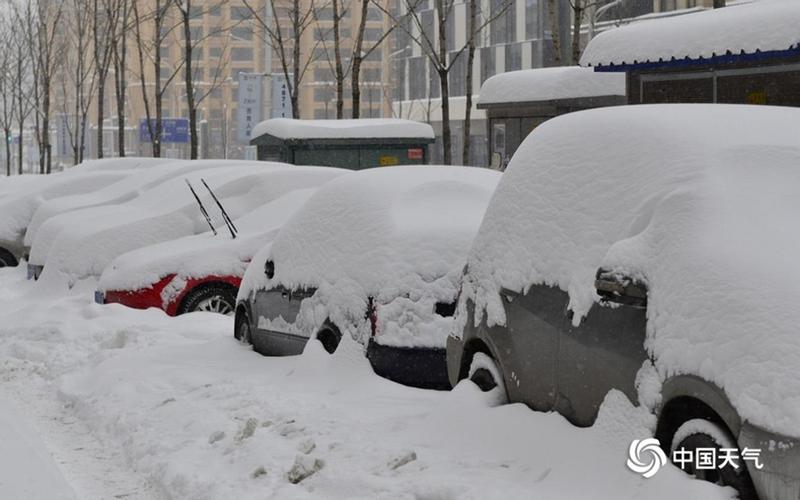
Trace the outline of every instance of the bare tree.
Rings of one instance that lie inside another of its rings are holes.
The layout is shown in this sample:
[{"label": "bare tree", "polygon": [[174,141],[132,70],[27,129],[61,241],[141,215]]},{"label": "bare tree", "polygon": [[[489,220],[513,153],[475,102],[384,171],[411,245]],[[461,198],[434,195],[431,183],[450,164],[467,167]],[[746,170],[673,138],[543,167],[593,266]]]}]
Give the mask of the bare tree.
[{"label": "bare tree", "polygon": [[474,62],[477,38],[480,34],[477,32],[478,24],[478,0],[469,0],[467,5],[468,13],[468,21],[467,26],[469,35],[467,43],[467,49],[465,101],[465,116],[463,128],[463,134],[462,165],[470,165],[471,135],[471,115],[472,105],[473,83]]},{"label": "bare tree", "polygon": [[319,25],[321,20],[318,14],[320,10],[315,8],[314,15],[318,25],[317,29],[325,55],[327,61],[333,74],[336,87],[335,89],[336,105],[336,119],[343,119],[344,93],[344,84],[347,73],[343,64],[342,53],[342,48],[341,25],[342,21],[349,13],[348,6],[343,3],[342,0],[331,0],[332,20],[333,24],[331,30],[333,37],[333,60],[331,60],[330,51],[327,45],[328,36]]},{"label": "bare tree", "polygon": [[190,143],[190,158],[195,160],[198,156],[199,138],[197,113],[199,104],[214,90],[220,87],[224,81],[224,70],[228,68],[225,60],[222,56],[217,60],[217,64],[210,74],[210,81],[203,78],[198,78],[193,69],[193,64],[195,49],[210,37],[217,36],[229,31],[231,27],[218,25],[208,33],[197,36],[191,26],[191,21],[201,17],[213,9],[221,8],[221,3],[211,4],[204,2],[197,5],[190,0],[184,0],[176,4],[182,28],[183,55],[182,62],[184,77],[184,86],[189,117]]},{"label": "bare tree", "polygon": [[[68,47],[69,64],[63,66],[59,75],[61,94],[60,99],[62,118],[68,134],[73,156],[73,165],[83,161],[86,149],[86,133],[89,109],[97,80],[97,76],[90,55],[92,36],[93,11],[85,0],[71,0],[69,12],[64,16],[63,28],[66,34],[65,41]],[[73,104],[70,110],[70,100]]]},{"label": "bare tree", "polygon": [[92,0],[92,29],[94,64],[97,80],[97,158],[104,158],[104,132],[103,127],[105,107],[105,94],[107,78],[114,54],[114,38],[118,31],[117,26],[120,21],[123,0]]},{"label": "bare tree", "polygon": [[449,86],[449,77],[452,69],[458,60],[468,49],[470,45],[475,43],[475,39],[483,29],[504,14],[513,2],[506,0],[489,16],[481,23],[473,27],[464,45],[448,55],[447,24],[454,8],[455,0],[434,0],[434,8],[436,15],[436,33],[432,36],[426,32],[419,11],[422,0],[402,0],[404,8],[411,21],[410,27],[405,23],[401,23],[397,16],[378,3],[376,4],[386,15],[390,16],[395,26],[400,26],[416,44],[420,46],[423,53],[429,61],[433,70],[437,73],[439,82],[441,101],[443,160],[444,164],[452,164],[452,139],[450,119]]},{"label": "bare tree", "polygon": [[112,48],[114,71],[114,87],[116,103],[117,125],[117,135],[118,157],[125,157],[125,104],[127,89],[127,50],[128,34],[131,28],[130,24],[132,20],[131,13],[131,0],[119,0],[119,20],[117,24],[117,30],[112,39]]},{"label": "bare tree", "polygon": [[[11,50],[2,50],[0,54],[0,127],[2,127],[5,152],[6,175],[10,177],[12,170],[12,131],[16,109],[16,101],[14,97],[15,69],[14,52]],[[0,15],[0,44],[8,49],[13,48],[13,38],[16,33],[13,18],[5,12]]]},{"label": "bare tree", "polygon": [[28,45],[29,36],[28,31],[31,25],[32,9],[30,4],[25,5],[11,4],[13,19],[13,30],[11,34],[14,56],[13,81],[13,97],[16,103],[15,108],[15,119],[17,127],[17,168],[18,174],[23,174],[24,127],[33,109],[34,101],[31,97],[34,86],[34,80],[31,70],[32,63],[31,54]]},{"label": "bare tree", "polygon": [[[366,22],[368,18],[369,6],[374,0],[358,0],[360,3],[360,13],[359,24],[354,45],[351,59],[352,63],[351,75],[352,107],[352,118],[360,118],[360,110],[361,88],[360,81],[361,67],[364,61],[375,51],[380,47],[383,42],[392,32],[403,19],[402,17],[396,18],[391,27],[383,32],[380,38],[365,50],[364,47],[366,26]],[[376,3],[381,11],[381,6]]]},{"label": "bare tree", "polygon": [[314,50],[304,55],[301,52],[301,41],[303,36],[315,21],[313,0],[269,0],[271,20],[261,13],[247,0],[243,0],[264,37],[266,42],[278,58],[281,70],[285,78],[292,106],[292,113],[294,118],[300,118],[299,97],[300,87],[307,71],[315,57]]},{"label": "bare tree", "polygon": [[[170,75],[162,75],[162,55],[161,50],[169,34],[179,25],[170,23],[170,17],[174,4],[174,0],[154,0],[150,10],[145,12],[140,11],[140,2],[133,1],[134,28],[139,68],[139,77],[146,118],[146,127],[152,142],[152,153],[154,157],[160,157],[163,126],[163,97],[180,70],[180,68],[171,68]],[[151,103],[147,88],[146,66],[145,61],[149,59],[153,71],[154,88]],[[151,40],[146,40],[142,34],[142,26],[145,21],[152,22],[152,36]],[[153,119],[153,110],[151,106],[155,109],[155,119]]]},{"label": "bare tree", "polygon": [[60,38],[62,33],[60,24],[64,10],[64,4],[58,1],[46,0],[30,0],[26,12],[26,27],[28,48],[31,54],[34,86],[35,118],[36,137],[40,152],[39,165],[40,173],[50,173],[52,166],[52,148],[49,131],[51,114],[51,103],[54,77],[62,60],[63,48]]}]

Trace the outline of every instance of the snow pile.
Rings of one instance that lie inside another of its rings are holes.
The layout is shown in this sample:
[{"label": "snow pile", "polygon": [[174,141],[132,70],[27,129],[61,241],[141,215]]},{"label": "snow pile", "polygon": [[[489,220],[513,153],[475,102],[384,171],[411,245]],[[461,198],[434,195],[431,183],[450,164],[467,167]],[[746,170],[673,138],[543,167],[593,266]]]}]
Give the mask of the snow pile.
[{"label": "snow pile", "polygon": [[134,198],[143,192],[168,180],[195,170],[236,166],[257,165],[258,163],[233,160],[194,160],[180,161],[159,164],[158,168],[136,171],[129,176],[103,189],[93,192],[60,197],[49,201],[41,205],[37,210],[28,226],[24,241],[26,246],[31,246],[35,238],[36,233],[43,222],[53,216],[81,208],[122,203]]},{"label": "snow pile", "polygon": [[358,338],[363,338],[367,298],[373,297],[378,305],[381,343],[443,347],[452,318],[436,318],[433,313],[436,301],[452,302],[457,294],[458,283],[467,252],[500,176],[497,172],[477,168],[421,166],[359,171],[337,179],[320,189],[297,215],[286,224],[275,239],[268,257],[275,262],[275,276],[269,283],[263,271],[264,260],[255,260],[248,270],[238,296],[243,299],[253,290],[267,286],[312,287],[319,289],[312,299],[304,301],[296,326],[307,335],[313,333],[328,317],[341,328],[354,323],[359,331],[349,332]]},{"label": "snow pile", "polygon": [[558,286],[570,294],[570,306],[578,323],[597,299],[593,281],[598,268],[611,266],[649,283],[648,346],[662,378],[678,373],[696,374],[722,387],[743,418],[774,431],[796,436],[800,425],[800,339],[797,335],[800,268],[797,263],[800,239],[791,228],[800,213],[800,202],[794,189],[800,182],[800,149],[797,144],[798,111],[790,108],[713,105],[659,105],[612,108],[575,113],[549,121],[529,136],[514,156],[490,206],[470,255],[463,297],[472,297],[476,302],[476,322],[487,313],[490,325],[506,321],[499,293],[502,287],[520,292],[539,282]]},{"label": "snow pile", "polygon": [[114,157],[109,158],[89,160],[82,162],[74,167],[70,167],[69,171],[74,168],[84,171],[96,171],[126,169],[146,169],[177,161],[173,159],[163,158],[139,157]]},{"label": "snow pile", "polygon": [[315,176],[314,167],[304,168],[282,164],[261,162],[254,166],[194,171],[181,178],[172,179],[123,204],[78,210],[49,219],[41,228],[31,249],[31,263],[45,266],[42,278],[54,274],[66,274],[71,282],[91,275],[100,275],[105,267],[116,257],[128,251],[157,243],[207,231],[208,226],[184,180],[190,180],[212,217],[215,227],[224,226],[219,211],[199,180],[204,178],[225,207],[231,218],[235,219],[291,190],[307,186],[305,178]]},{"label": "snow pile", "polygon": [[90,192],[104,187],[125,178],[133,172],[132,170],[118,170],[109,171],[100,170],[95,172],[74,171],[52,174],[36,182],[26,183],[19,194],[3,198],[0,202],[0,241],[18,245],[22,244],[25,231],[34,213],[40,205],[48,200],[72,194]]},{"label": "snow pile", "polygon": [[[128,477],[139,475],[149,491],[123,489],[118,485],[78,498],[264,499],[476,499],[543,498],[558,500],[589,498],[710,499],[732,498],[732,492],[688,477],[670,464],[649,480],[626,469],[627,445],[645,429],[627,419],[631,414],[624,398],[607,398],[601,421],[617,425],[578,430],[557,414],[534,412],[519,404],[491,409],[471,382],[450,393],[407,388],[375,376],[357,346],[345,339],[332,357],[312,342],[301,357],[264,358],[232,339],[233,318],[199,312],[171,318],[156,310],[133,310],[117,305],[99,306],[91,302],[92,283],[79,284],[70,292],[52,290],[45,283],[25,281],[24,269],[0,269],[0,389],[46,416],[34,422],[44,434],[63,433],[69,446],[66,460],[84,463],[84,474],[124,479],[108,470],[108,454],[120,453],[129,466]],[[75,429],[86,425],[102,446],[86,448],[76,444]]]},{"label": "snow pile", "polygon": [[761,0],[761,1],[705,11],[689,15],[639,22],[601,33],[587,45],[579,63],[584,66],[602,66],[703,58],[732,54],[780,51],[797,48],[800,38],[797,27],[800,22],[800,3],[795,0]]},{"label": "snow pile", "polygon": [[625,74],[615,73],[597,73],[590,69],[575,66],[532,69],[502,73],[494,76],[485,81],[481,88],[479,101],[480,105],[507,103],[537,102],[542,101],[609,96],[626,96]]},{"label": "snow pile", "polygon": [[98,290],[136,290],[150,286],[170,274],[176,274],[176,278],[183,280],[208,276],[243,276],[246,268],[255,253],[276,236],[278,230],[292,214],[301,208],[318,187],[344,171],[316,166],[313,170],[300,172],[306,182],[304,187],[293,190],[239,218],[234,223],[239,232],[236,239],[231,239],[227,229],[223,226],[216,237],[210,232],[181,238],[142,248],[120,255],[103,272],[98,286]]},{"label": "snow pile", "polygon": [[7,197],[19,194],[23,191],[29,189],[37,182],[48,177],[32,174],[22,174],[24,175],[0,176],[0,203],[4,201]]},{"label": "snow pile", "polygon": [[403,119],[353,119],[331,120],[304,120],[285,118],[275,118],[258,123],[253,130],[252,137],[256,138],[267,134],[283,139],[342,139],[365,138],[415,138],[434,139],[434,133],[432,128],[429,124]]}]

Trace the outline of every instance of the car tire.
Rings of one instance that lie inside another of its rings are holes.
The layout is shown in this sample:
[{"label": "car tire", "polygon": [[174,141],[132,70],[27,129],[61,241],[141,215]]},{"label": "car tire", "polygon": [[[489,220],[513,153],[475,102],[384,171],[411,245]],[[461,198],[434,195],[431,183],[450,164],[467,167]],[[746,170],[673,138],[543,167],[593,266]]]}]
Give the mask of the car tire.
[{"label": "car tire", "polygon": [[178,310],[178,314],[182,314],[199,311],[214,312],[227,315],[231,315],[235,313],[236,295],[236,289],[230,285],[218,284],[211,284],[194,288],[187,294]]},{"label": "car tire", "polygon": [[323,349],[330,354],[334,353],[338,347],[342,336],[338,328],[332,325],[326,325],[317,333],[316,337],[317,341],[322,345]]},{"label": "car tire", "polygon": [[13,254],[4,248],[0,248],[0,268],[7,267],[14,267],[18,265],[18,261]]},{"label": "car tire", "polygon": [[493,406],[503,405],[508,403],[508,397],[502,373],[494,359],[490,356],[482,352],[476,352],[472,358],[468,374],[468,379],[484,393],[488,396],[489,403]]},{"label": "car tire", "polygon": [[239,322],[236,327],[234,334],[235,338],[245,345],[252,345],[252,337],[250,325],[246,318],[242,318]]},{"label": "car tire", "polygon": [[[690,451],[695,458],[697,449],[706,448],[715,448],[718,458],[720,448],[734,448],[739,450],[735,440],[725,428],[711,421],[703,419],[691,419],[681,425],[676,431],[673,437],[670,449],[670,459],[672,459],[674,451],[683,450]],[[731,487],[737,491],[740,500],[758,500],[749,472],[737,452],[737,468],[729,464],[722,468],[696,469],[694,461],[684,465],[683,470],[699,479],[711,482],[719,485]],[[676,464],[679,468],[681,464]]]}]

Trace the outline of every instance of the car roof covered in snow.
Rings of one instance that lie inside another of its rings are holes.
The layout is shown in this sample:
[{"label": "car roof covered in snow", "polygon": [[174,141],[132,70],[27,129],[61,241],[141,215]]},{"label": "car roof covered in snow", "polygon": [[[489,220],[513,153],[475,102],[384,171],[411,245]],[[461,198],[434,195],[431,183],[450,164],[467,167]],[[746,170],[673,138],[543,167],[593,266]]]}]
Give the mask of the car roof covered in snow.
[{"label": "car roof covered in snow", "polygon": [[353,119],[331,120],[305,120],[285,118],[274,118],[258,123],[252,131],[252,137],[257,138],[267,134],[282,139],[359,139],[382,138],[411,138],[434,139],[434,133],[432,128],[429,124],[403,119]]},{"label": "car roof covered in snow", "polygon": [[555,285],[568,292],[576,322],[599,300],[594,288],[594,276],[600,267],[615,269],[648,283],[649,345],[661,374],[688,373],[702,376],[722,386],[744,417],[776,431],[796,434],[800,424],[800,339],[796,332],[800,319],[800,266],[796,257],[800,250],[800,234],[792,229],[800,217],[800,145],[797,141],[800,109],[773,107],[680,104],[626,106],[578,112],[558,117],[538,127],[521,145],[510,162],[470,252],[464,296],[476,301],[476,321],[485,316],[490,324],[504,324],[505,314],[500,296],[503,289],[524,291],[534,284]]},{"label": "car roof covered in snow", "polygon": [[521,103],[609,96],[626,96],[625,76],[615,73],[596,73],[591,68],[573,67],[564,67],[542,68],[507,72],[493,76],[485,81],[481,88],[478,104],[482,106],[491,104],[510,103]]},{"label": "car roof covered in snow", "polygon": [[800,31],[796,28],[800,22],[800,3],[795,0],[762,0],[756,2],[739,4],[682,16],[650,20],[631,24],[601,33],[588,44],[581,57],[580,63],[584,66],[620,66],[673,61],[705,59],[717,56],[755,54],[777,51],[798,51],[800,40]]},{"label": "car roof covered in snow", "polygon": [[335,283],[344,280],[353,280],[366,290],[372,292],[390,283],[396,284],[410,275],[421,276],[430,280],[459,271],[490,198],[501,175],[497,172],[479,168],[431,166],[405,166],[383,169],[369,169],[342,176],[322,187],[282,229],[271,249],[276,268],[275,281],[288,285],[318,285],[322,282]]}]

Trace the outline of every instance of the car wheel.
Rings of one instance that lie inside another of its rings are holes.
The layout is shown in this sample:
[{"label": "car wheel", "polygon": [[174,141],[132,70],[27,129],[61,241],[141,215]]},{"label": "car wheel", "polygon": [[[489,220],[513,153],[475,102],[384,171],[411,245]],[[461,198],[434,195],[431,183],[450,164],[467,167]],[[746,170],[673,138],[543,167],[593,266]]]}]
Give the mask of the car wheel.
[{"label": "car wheel", "polygon": [[502,373],[494,359],[485,353],[480,352],[476,352],[472,359],[469,370],[468,379],[478,387],[483,392],[489,396],[489,401],[492,406],[502,405],[508,403],[508,398]]},{"label": "car wheel", "polygon": [[235,333],[235,338],[245,345],[252,345],[251,332],[249,323],[246,318],[241,320],[237,326]]},{"label": "car wheel", "polygon": [[[703,419],[692,419],[682,424],[674,434],[670,450],[670,457],[674,458],[674,452],[683,450],[690,453],[694,460],[683,465],[683,470],[699,479],[723,486],[730,486],[736,490],[741,500],[756,500],[757,498],[750,476],[742,460],[735,441],[727,430],[716,423]],[[698,449],[715,449],[716,462],[714,467],[698,468],[696,461]],[[729,463],[719,469],[721,448],[733,449],[737,450],[734,462],[738,468]],[[675,465],[681,467],[680,463]]]},{"label": "car wheel", "polygon": [[7,267],[13,267],[18,265],[18,261],[13,254],[4,248],[0,248],[0,268]]},{"label": "car wheel", "polygon": [[334,327],[327,327],[319,331],[316,337],[328,354],[333,354],[337,349],[341,339],[341,333]]},{"label": "car wheel", "polygon": [[178,311],[178,314],[200,311],[212,312],[227,315],[231,315],[235,312],[236,296],[236,292],[235,288],[229,285],[213,284],[195,288],[188,293]]}]

